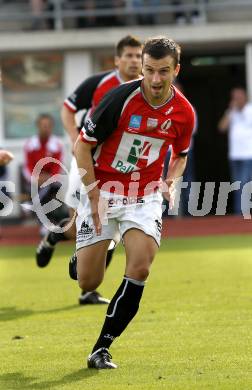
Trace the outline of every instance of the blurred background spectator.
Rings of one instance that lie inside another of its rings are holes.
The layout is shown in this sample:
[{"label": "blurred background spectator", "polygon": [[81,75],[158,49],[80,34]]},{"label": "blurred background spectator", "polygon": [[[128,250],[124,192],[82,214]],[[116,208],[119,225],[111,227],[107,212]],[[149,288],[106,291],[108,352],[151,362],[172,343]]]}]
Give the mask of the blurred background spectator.
[{"label": "blurred background spectator", "polygon": [[[125,17],[119,12],[113,12],[119,9],[123,9],[125,6],[125,0],[106,0],[102,1],[92,0],[82,0],[81,3],[76,4],[76,7],[85,13],[77,18],[77,28],[92,27],[119,26],[125,25]],[[105,15],[101,15],[99,12],[103,10],[107,13]]]},{"label": "blurred background spectator", "polygon": [[[202,12],[204,8],[204,5],[209,1],[207,0],[197,0],[191,1],[189,4],[187,1],[179,0],[174,0],[171,4],[178,7],[174,14],[174,19],[175,23],[179,25],[183,25],[187,23],[197,24],[198,23],[204,23],[206,22],[206,18],[204,13]],[[192,7],[188,9],[186,6],[190,5],[191,3]]]},{"label": "blurred background spectator", "polygon": [[[32,21],[31,29],[33,30],[48,29],[54,29],[55,27],[54,13],[55,7],[55,2],[52,0],[53,1],[47,0],[30,0],[30,7],[32,15],[33,20]],[[60,5],[62,8],[64,4],[63,0]],[[46,16],[49,12],[50,16]]]},{"label": "blurred background spectator", "polygon": [[136,15],[136,22],[141,25],[152,25],[156,23],[156,18],[157,16],[155,12],[149,13],[140,13],[138,9],[138,8],[142,8],[147,6],[154,7],[158,7],[160,4],[160,0],[132,0],[132,5],[135,9]]},{"label": "blurred background spectator", "polygon": [[[11,196],[9,192],[8,194],[8,190],[4,182],[8,180],[8,169],[6,165],[13,159],[13,155],[9,151],[2,149],[0,149],[0,195],[1,193],[10,198],[11,198]],[[0,200],[0,211],[3,210],[4,206],[4,205]],[[1,225],[0,227],[0,237],[1,235]],[[1,200],[1,196],[0,198]]]},{"label": "blurred background spectator", "polygon": [[[230,164],[231,182],[239,181],[241,184],[240,189],[233,192],[234,199],[234,212],[237,214],[241,214],[241,194],[244,185],[252,180],[252,103],[249,103],[246,91],[242,86],[231,89],[229,105],[219,122],[218,127],[221,132],[228,132],[229,149],[228,154]],[[250,213],[249,201],[245,208],[247,209],[247,214]]]},{"label": "blurred background spectator", "polygon": [[38,29],[46,28],[44,19],[42,18],[44,10],[46,9],[46,5],[47,5],[45,0],[30,0],[30,6],[32,14],[33,19],[31,28],[35,30]]},{"label": "blurred background spectator", "polygon": [[[37,177],[32,176],[32,173],[38,161],[46,157],[55,159],[59,162],[62,162],[63,156],[63,146],[61,141],[57,136],[53,135],[54,119],[48,114],[41,114],[37,119],[36,124],[38,132],[37,134],[28,139],[24,147],[25,161],[23,169],[23,174],[25,181],[27,193],[30,193],[32,183],[37,181],[38,185],[38,194],[41,205],[48,203],[56,194],[61,185],[56,179],[51,183],[44,186],[47,180],[60,173],[61,172],[61,168],[60,164],[51,161],[45,164]],[[36,209],[36,204],[32,203],[34,198],[30,204],[23,204],[24,208],[33,210]],[[58,217],[52,212],[51,216],[52,221],[57,221]],[[46,233],[43,226],[41,228],[41,236]]]}]

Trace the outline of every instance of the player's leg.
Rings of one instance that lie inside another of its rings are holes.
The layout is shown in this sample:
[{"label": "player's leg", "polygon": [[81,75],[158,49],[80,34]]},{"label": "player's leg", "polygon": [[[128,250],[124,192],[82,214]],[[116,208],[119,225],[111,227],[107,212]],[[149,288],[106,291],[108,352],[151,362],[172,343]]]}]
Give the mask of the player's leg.
[{"label": "player's leg", "polygon": [[36,259],[38,267],[43,267],[47,266],[50,261],[52,257],[57,243],[68,240],[75,239],[76,235],[75,220],[76,212],[79,202],[79,197],[81,185],[81,181],[78,170],[76,159],[72,158],[70,170],[68,177],[68,186],[65,197],[64,202],[68,206],[69,212],[69,218],[66,218],[57,225],[62,228],[62,232],[58,233],[54,232],[49,232],[39,244],[36,251]]},{"label": "player's leg", "polygon": [[55,232],[51,231],[42,239],[38,246],[36,250],[36,262],[39,267],[44,267],[48,265],[53,255],[55,248],[56,244],[63,241],[71,240],[75,239],[76,235],[75,221],[76,215],[76,211],[73,209],[69,209],[69,218],[64,218],[58,225],[62,228],[62,232]]},{"label": "player's leg", "polygon": [[96,289],[101,283],[103,279],[105,271],[106,257],[107,250],[111,240],[103,240],[82,248],[77,251],[77,269],[78,283],[81,289],[85,291],[92,291]]},{"label": "player's leg", "polygon": [[[109,304],[110,300],[104,297],[97,291],[90,291],[82,290],[80,295],[79,298],[79,303],[80,305],[91,304]],[[112,240],[110,244],[108,250],[107,250],[105,267],[107,268],[111,261],[114,253],[117,242],[117,241]],[[76,265],[72,262],[77,262],[77,258],[75,258],[76,254],[75,254],[72,259],[70,259],[69,267],[69,271],[70,277],[74,278],[72,279],[77,279],[77,274]]]},{"label": "player's leg", "polygon": [[[75,273],[82,291],[82,298],[84,302],[79,302],[82,304],[94,304],[109,303],[110,301],[100,296],[100,295],[97,291],[93,291],[100,283],[103,278],[105,272],[107,252],[110,244],[119,233],[117,223],[114,219],[110,219],[102,227],[102,232],[100,236],[97,236],[95,232],[90,205],[87,194],[83,193],[81,196],[81,202],[78,211],[78,215],[76,219],[76,262],[70,260],[69,269],[70,276]],[[75,267],[77,268],[77,272],[75,271]]]},{"label": "player's leg", "polygon": [[148,276],[151,264],[156,253],[160,241],[161,225],[161,201],[154,201],[151,208],[148,204],[147,213],[145,207],[138,207],[135,213],[127,214],[125,220],[121,225],[126,254],[126,264],[125,275],[120,286],[109,304],[104,324],[99,337],[91,353],[88,358],[88,367],[100,369],[112,368],[116,368],[115,364],[111,362],[111,355],[107,352],[114,339],[120,335],[137,313],[139,305],[142,295],[145,281]]},{"label": "player's leg", "polygon": [[151,264],[158,247],[154,239],[138,229],[132,229],[124,234],[124,242],[126,254],[126,266],[125,275],[120,286],[109,304],[105,321],[99,337],[88,360],[88,366],[92,368],[117,368],[110,360],[111,358],[108,354],[108,350],[115,338],[120,336],[127,326],[137,313],[142,295],[145,281],[148,275]]}]

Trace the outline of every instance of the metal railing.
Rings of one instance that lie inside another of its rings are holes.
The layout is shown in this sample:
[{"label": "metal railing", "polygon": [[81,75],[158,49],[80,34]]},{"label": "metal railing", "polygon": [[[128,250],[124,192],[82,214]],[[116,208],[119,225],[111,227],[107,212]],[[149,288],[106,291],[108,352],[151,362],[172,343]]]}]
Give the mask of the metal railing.
[{"label": "metal railing", "polygon": [[[84,0],[69,1],[63,0],[51,0],[48,2],[49,6],[39,13],[34,13],[30,5],[29,1],[10,1],[6,2],[0,0],[0,31],[8,29],[8,23],[13,24],[18,21],[18,27],[22,28],[22,23],[32,24],[44,21],[50,21],[51,28],[58,30],[66,28],[68,20],[83,19],[84,22],[93,19],[99,23],[87,24],[88,27],[97,27],[102,26],[104,21],[109,18],[121,18],[122,24],[132,24],[132,17],[150,16],[155,17],[167,15],[173,18],[176,23],[181,15],[186,18],[191,14],[198,15],[201,22],[207,22],[209,13],[214,12],[226,11],[233,12],[235,18],[237,10],[248,9],[252,12],[252,0],[183,0],[167,0],[120,0],[118,7],[116,0],[94,0],[89,3],[95,5],[86,9]],[[44,28],[47,28],[46,23]]]}]

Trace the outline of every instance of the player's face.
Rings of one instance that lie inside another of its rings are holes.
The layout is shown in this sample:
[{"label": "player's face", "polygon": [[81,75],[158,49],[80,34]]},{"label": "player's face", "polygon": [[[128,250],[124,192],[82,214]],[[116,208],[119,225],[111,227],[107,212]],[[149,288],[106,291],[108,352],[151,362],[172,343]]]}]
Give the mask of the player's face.
[{"label": "player's face", "polygon": [[49,118],[48,118],[44,117],[46,118],[41,118],[38,123],[39,135],[42,139],[46,139],[47,138],[52,134],[53,124],[52,120]]},{"label": "player's face", "polygon": [[143,86],[145,95],[150,104],[155,105],[159,105],[163,103],[170,97],[171,93],[171,85],[174,79],[179,73],[180,65],[175,66],[173,58],[169,55],[163,58],[157,60],[152,57],[148,54],[144,54],[143,59],[143,67],[142,71],[144,76]]},{"label": "player's face", "polygon": [[141,55],[142,51],[141,47],[137,47],[125,46],[122,53],[121,57],[117,56],[115,58],[115,64],[119,71],[120,75],[124,81],[128,81],[133,80],[138,78],[141,73],[141,66],[142,68],[141,59]]},{"label": "player's face", "polygon": [[247,100],[246,91],[240,88],[234,88],[231,92],[231,107],[240,110],[242,110],[245,105],[246,105]]}]

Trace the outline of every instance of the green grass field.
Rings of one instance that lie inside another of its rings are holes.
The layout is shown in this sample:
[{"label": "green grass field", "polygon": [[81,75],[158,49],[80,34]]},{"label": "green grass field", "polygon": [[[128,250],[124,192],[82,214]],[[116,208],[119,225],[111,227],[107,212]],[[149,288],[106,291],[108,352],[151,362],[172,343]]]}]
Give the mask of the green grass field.
[{"label": "green grass field", "polygon": [[[0,335],[0,389],[67,389],[118,390],[131,389],[142,390],[155,389],[194,390],[215,389],[252,390],[252,236],[247,236],[217,237],[164,240],[152,268],[152,272],[147,284],[139,313],[121,337],[112,344],[111,352],[114,360],[120,367],[116,370],[95,371],[86,369],[86,357],[97,337],[104,318],[106,306],[77,306],[79,290],[76,284],[67,277],[67,261],[72,249],[70,245],[60,245],[52,262],[46,269],[38,269],[33,258],[35,247],[0,247]],[[124,257],[122,247],[117,252],[100,289],[104,296],[111,297],[121,281],[124,269]]]}]

